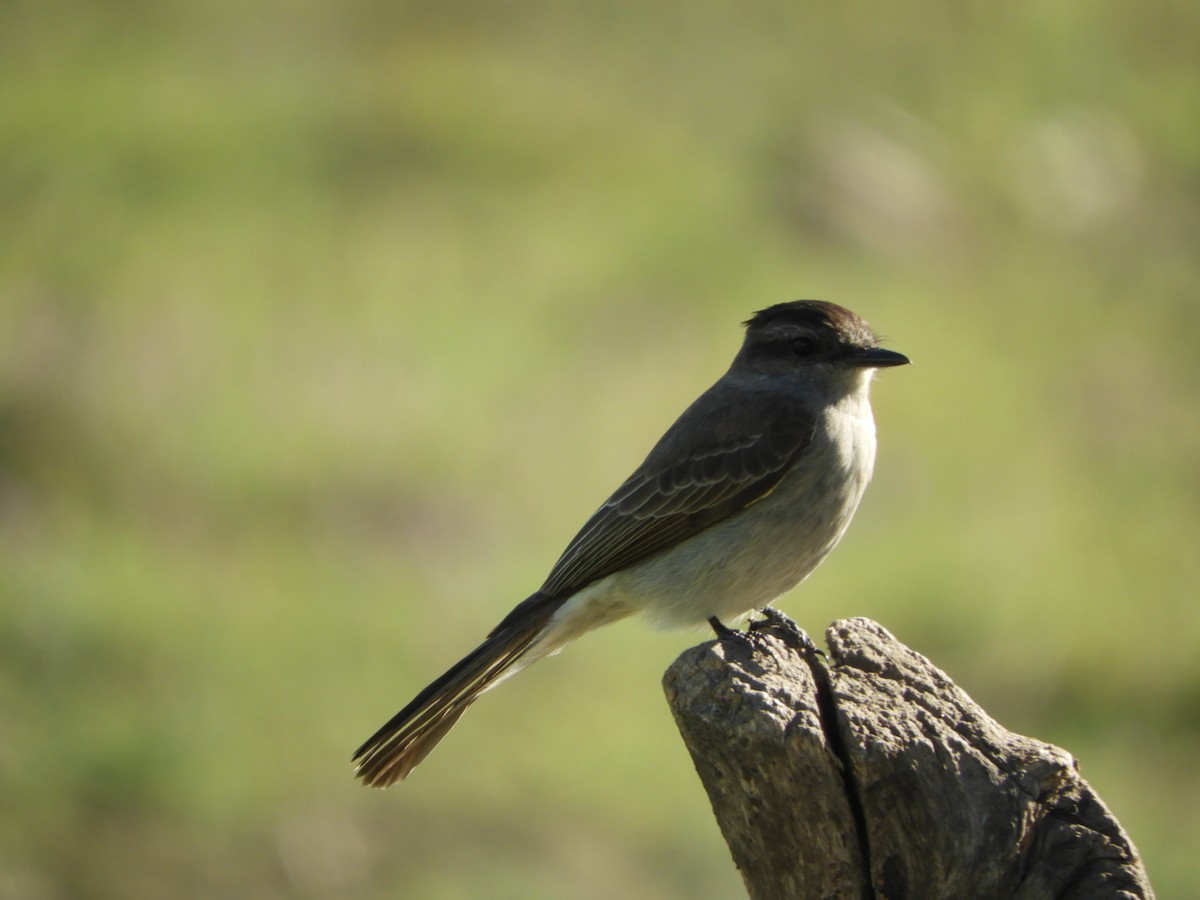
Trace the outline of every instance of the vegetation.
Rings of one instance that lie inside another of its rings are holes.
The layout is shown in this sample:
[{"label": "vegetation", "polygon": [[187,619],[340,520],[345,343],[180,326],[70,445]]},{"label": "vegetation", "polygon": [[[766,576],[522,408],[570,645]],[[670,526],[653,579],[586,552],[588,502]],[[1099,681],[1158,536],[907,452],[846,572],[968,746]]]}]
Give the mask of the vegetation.
[{"label": "vegetation", "polygon": [[875,392],[881,451],[875,482],[843,547],[781,606],[814,633],[838,616],[871,615],[937,663],[1007,726],[1066,747],[1133,836],[1163,897],[1195,893],[1200,692],[1200,554],[1200,303],[1200,81],[1195,52],[1200,6],[1178,2],[815,4],[381,2],[44,4],[15,0],[0,31],[0,510],[0,897],[734,897],[741,888],[657,685],[666,664],[704,633],[658,633],[624,622],[535,667],[481,703],[410,781],[382,795],[357,788],[348,767],[352,748],[536,586],[573,532],[691,398],[720,374],[740,341],[736,322],[769,303],[813,295],[861,312],[916,364],[881,374]]}]

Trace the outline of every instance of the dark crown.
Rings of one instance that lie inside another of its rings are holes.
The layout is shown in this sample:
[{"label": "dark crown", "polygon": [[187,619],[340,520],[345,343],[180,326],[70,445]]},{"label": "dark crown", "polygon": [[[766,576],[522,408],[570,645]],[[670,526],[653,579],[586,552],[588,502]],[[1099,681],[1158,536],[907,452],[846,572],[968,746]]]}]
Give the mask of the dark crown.
[{"label": "dark crown", "polygon": [[832,303],[816,300],[799,300],[777,304],[757,312],[743,324],[750,330],[758,330],[777,323],[792,323],[803,326],[828,329],[836,332],[840,343],[863,348],[878,346],[878,338],[864,320],[851,311]]}]

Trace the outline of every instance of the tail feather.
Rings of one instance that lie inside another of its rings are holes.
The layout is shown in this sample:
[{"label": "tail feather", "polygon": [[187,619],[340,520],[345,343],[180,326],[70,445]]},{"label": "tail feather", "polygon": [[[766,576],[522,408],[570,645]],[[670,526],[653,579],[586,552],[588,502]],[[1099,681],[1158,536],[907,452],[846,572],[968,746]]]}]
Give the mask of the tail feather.
[{"label": "tail feather", "polygon": [[410,703],[383,726],[355,752],[356,776],[369,786],[383,788],[405,778],[448,732],[474,700],[508,672],[536,642],[553,610],[537,610],[537,615],[522,617],[525,621],[504,621],[483,643],[417,695]]}]

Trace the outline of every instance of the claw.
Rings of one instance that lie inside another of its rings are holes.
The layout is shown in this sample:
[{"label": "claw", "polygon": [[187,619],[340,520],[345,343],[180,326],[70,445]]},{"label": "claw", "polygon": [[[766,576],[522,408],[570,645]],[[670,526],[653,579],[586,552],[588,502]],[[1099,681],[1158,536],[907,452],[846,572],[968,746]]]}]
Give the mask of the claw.
[{"label": "claw", "polygon": [[818,653],[822,652],[802,629],[784,613],[772,607],[765,607],[759,610],[763,618],[749,623],[748,632],[754,634],[770,629],[775,629],[789,646],[806,653]]}]

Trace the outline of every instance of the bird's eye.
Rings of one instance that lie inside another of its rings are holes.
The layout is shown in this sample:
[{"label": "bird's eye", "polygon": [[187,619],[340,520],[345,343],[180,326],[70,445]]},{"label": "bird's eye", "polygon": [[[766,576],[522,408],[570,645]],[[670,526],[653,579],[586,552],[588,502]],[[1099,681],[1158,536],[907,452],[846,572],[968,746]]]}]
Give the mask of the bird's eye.
[{"label": "bird's eye", "polygon": [[791,344],[792,351],[797,357],[804,358],[810,357],[818,350],[819,346],[817,339],[810,335],[804,335],[792,339]]}]

